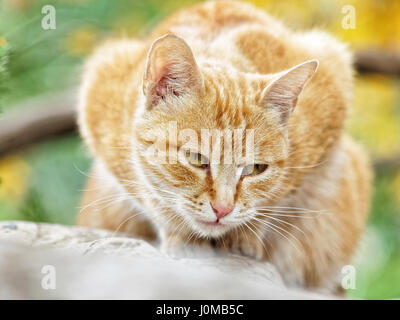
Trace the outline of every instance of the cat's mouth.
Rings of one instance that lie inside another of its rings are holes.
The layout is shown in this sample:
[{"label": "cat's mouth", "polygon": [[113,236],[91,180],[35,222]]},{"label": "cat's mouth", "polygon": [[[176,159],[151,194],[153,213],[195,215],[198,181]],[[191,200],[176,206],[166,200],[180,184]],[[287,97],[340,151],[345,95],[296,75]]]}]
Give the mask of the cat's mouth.
[{"label": "cat's mouth", "polygon": [[197,219],[197,222],[204,225],[209,226],[222,226],[223,224],[222,225],[219,219],[217,219],[213,221],[208,221]]},{"label": "cat's mouth", "polygon": [[197,218],[192,222],[194,222],[193,227],[204,235],[206,235],[212,237],[219,237],[228,231],[232,228],[232,223],[227,221],[220,221],[222,220],[216,218],[213,220],[207,220],[199,218]]}]

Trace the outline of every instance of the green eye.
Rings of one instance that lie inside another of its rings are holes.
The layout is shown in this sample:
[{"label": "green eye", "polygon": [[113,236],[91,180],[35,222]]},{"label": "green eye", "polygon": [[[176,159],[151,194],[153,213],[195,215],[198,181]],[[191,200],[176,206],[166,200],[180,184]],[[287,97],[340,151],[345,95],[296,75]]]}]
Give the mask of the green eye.
[{"label": "green eye", "polygon": [[254,176],[262,173],[268,168],[268,164],[256,164],[252,165],[248,165],[243,168],[241,176]]},{"label": "green eye", "polygon": [[185,152],[184,153],[186,158],[191,165],[197,168],[203,169],[207,169],[209,166],[209,162],[208,158],[198,153],[194,153],[189,150],[185,150]]}]

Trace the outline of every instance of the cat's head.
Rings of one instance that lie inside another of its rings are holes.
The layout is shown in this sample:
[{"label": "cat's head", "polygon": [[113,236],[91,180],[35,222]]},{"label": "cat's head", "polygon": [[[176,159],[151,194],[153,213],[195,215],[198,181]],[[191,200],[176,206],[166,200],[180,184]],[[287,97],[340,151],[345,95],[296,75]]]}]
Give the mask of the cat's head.
[{"label": "cat's head", "polygon": [[207,61],[196,61],[190,48],[183,39],[173,35],[167,35],[154,42],[149,53],[143,83],[144,101],[135,125],[138,149],[137,160],[155,195],[163,200],[160,214],[167,207],[182,218],[195,231],[204,236],[218,237],[231,229],[256,218],[258,206],[265,205],[280,195],[280,186],[285,178],[285,166],[289,152],[288,131],[288,121],[303,87],[317,69],[318,61],[308,61],[278,74],[264,75],[240,72],[231,67]]}]

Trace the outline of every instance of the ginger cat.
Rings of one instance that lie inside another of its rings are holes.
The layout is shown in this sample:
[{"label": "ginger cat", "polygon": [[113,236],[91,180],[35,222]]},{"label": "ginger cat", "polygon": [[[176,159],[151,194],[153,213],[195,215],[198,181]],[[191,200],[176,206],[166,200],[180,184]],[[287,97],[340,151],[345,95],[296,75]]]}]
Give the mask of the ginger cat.
[{"label": "ginger cat", "polygon": [[[123,231],[149,240],[160,239],[163,250],[171,251],[189,244],[230,251],[269,261],[277,267],[287,284],[335,291],[339,285],[341,268],[350,262],[366,223],[370,197],[371,171],[368,160],[361,148],[342,132],[352,92],[352,77],[351,56],[342,44],[323,32],[294,33],[265,13],[248,4],[228,1],[216,1],[203,3],[177,13],[160,24],[146,41],[123,39],[108,42],[99,48],[86,64],[79,104],[79,123],[82,135],[94,157],[94,164],[82,202],[84,208],[77,219],[80,225]],[[211,140],[200,133],[205,129],[227,132],[235,130],[243,135],[235,140],[252,141],[251,157],[238,157],[239,148],[234,151],[234,159],[228,162],[226,152],[214,153],[217,148],[229,150],[229,139],[209,148],[203,147]],[[166,141],[166,161],[156,161],[149,151],[159,141]],[[196,134],[195,139],[186,139],[188,132]],[[178,140],[170,131],[175,127]]]}]

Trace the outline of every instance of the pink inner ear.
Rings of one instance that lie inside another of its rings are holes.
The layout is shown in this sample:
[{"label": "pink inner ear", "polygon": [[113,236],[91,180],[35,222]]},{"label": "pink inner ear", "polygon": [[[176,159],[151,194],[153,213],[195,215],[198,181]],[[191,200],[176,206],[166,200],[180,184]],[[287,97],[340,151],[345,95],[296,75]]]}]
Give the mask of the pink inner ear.
[{"label": "pink inner ear", "polygon": [[173,70],[175,66],[171,64],[165,64],[158,68],[154,68],[151,76],[153,80],[153,88],[150,93],[152,97],[152,103],[157,103],[161,100],[165,100],[166,96],[171,94],[177,97],[181,95],[178,89],[180,84],[178,78],[174,77]]},{"label": "pink inner ear", "polygon": [[154,94],[159,98],[161,99],[165,99],[166,96],[168,91],[168,79],[165,77],[164,77],[160,79],[155,86],[154,90]]},{"label": "pink inner ear", "polygon": [[169,93],[169,95],[173,94],[174,96],[179,97],[180,96],[180,92],[174,88],[174,83],[176,83],[176,79],[174,78],[169,77],[168,75],[165,75],[154,85],[153,92],[151,93],[152,97],[152,103],[157,103],[161,100],[165,100],[166,97]]}]

